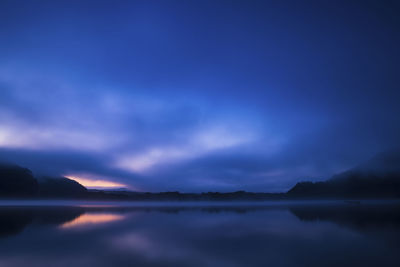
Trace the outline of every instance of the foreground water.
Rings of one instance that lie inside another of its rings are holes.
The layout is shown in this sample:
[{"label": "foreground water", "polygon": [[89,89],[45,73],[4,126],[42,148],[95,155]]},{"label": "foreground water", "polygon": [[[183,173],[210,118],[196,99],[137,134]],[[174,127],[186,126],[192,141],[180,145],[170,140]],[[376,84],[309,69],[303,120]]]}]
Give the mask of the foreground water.
[{"label": "foreground water", "polygon": [[26,202],[0,202],[0,266],[21,267],[66,266],[222,266],[400,266],[400,206],[395,203],[347,203],[334,201],[321,203],[317,202],[307,203],[298,202],[240,203],[182,203],[178,204],[136,203],[118,203]]}]

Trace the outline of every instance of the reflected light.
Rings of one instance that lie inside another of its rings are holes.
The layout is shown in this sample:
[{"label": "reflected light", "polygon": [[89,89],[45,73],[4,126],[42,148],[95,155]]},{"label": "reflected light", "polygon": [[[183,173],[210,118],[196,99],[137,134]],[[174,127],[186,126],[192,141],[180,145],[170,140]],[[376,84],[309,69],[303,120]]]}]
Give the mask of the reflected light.
[{"label": "reflected light", "polygon": [[100,180],[94,179],[96,180],[84,178],[73,176],[64,176],[67,178],[75,181],[88,188],[100,188],[98,189],[105,188],[111,188],[109,189],[116,188],[123,188],[128,186],[126,185],[110,181],[104,180]]},{"label": "reflected light", "polygon": [[116,214],[102,213],[97,213],[87,214],[87,213],[81,215],[73,220],[65,223],[60,226],[60,228],[66,229],[84,226],[96,224],[108,223],[109,222],[121,220],[125,218],[124,216]]}]

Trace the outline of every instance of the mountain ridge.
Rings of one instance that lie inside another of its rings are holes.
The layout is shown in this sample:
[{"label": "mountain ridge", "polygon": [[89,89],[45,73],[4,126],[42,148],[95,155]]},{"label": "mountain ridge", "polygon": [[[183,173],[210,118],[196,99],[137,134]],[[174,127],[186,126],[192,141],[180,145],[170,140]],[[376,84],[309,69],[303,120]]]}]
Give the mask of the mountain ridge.
[{"label": "mountain ridge", "polygon": [[362,163],[353,168],[338,174],[334,175],[326,181],[312,182],[304,181],[298,183],[287,192],[288,195],[294,197],[342,197],[347,198],[351,197],[362,198],[400,198],[400,150],[395,149],[381,153]]},{"label": "mountain ridge", "polygon": [[153,193],[147,192],[135,192],[123,190],[119,191],[105,190],[90,190],[73,180],[63,177],[51,177],[47,176],[35,177],[29,169],[13,164],[0,163],[0,197],[63,198],[96,199],[135,200],[250,200],[266,200],[332,198],[400,198],[400,150],[392,150],[380,154],[344,172],[334,175],[326,181],[313,182],[305,181],[299,182],[286,192],[278,193],[257,193],[242,191],[223,193],[218,192],[196,193],[164,192]]}]

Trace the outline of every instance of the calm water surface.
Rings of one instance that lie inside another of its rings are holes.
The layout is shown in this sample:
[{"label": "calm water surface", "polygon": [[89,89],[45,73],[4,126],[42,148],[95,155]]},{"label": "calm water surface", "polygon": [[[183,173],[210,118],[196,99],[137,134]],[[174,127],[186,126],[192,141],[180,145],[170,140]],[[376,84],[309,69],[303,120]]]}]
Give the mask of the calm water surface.
[{"label": "calm water surface", "polygon": [[96,205],[63,204],[50,206],[26,206],[23,202],[18,205],[3,202],[0,207],[0,266],[21,267],[66,266],[222,266],[400,266],[400,210],[398,204],[361,203],[360,205],[337,202],[304,204],[298,203],[276,203],[228,205],[216,204],[185,204],[161,206],[156,204],[131,206],[126,204]]}]

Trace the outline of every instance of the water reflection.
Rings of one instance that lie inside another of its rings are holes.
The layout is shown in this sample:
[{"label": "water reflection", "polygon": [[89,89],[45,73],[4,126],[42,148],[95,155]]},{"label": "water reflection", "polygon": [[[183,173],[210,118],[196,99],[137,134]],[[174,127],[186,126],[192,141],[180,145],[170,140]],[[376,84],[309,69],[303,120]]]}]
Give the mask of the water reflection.
[{"label": "water reflection", "polygon": [[[300,205],[282,204],[284,205],[225,207],[206,206],[156,207],[6,207],[0,207],[0,266],[145,266],[341,266],[399,266],[400,262],[398,255],[400,251],[398,243],[400,230],[399,205]],[[69,229],[82,229],[82,231],[65,231]]]},{"label": "water reflection", "polygon": [[66,222],[61,225],[60,228],[66,229],[83,227],[84,226],[90,226],[94,225],[107,223],[124,219],[123,215],[108,213],[85,213],[70,221]]},{"label": "water reflection", "polygon": [[44,208],[38,207],[0,207],[0,237],[6,237],[19,234],[24,230],[24,228],[31,224],[52,225],[59,225],[65,222],[73,220],[77,217],[84,214],[85,210],[77,207],[48,207]]},{"label": "water reflection", "polygon": [[314,206],[314,205],[290,207],[290,211],[303,221],[330,221],[342,226],[344,226],[362,231],[367,231],[377,229],[385,229],[392,228],[400,231],[400,206],[394,204],[382,205],[371,204],[369,205],[340,205]]}]

